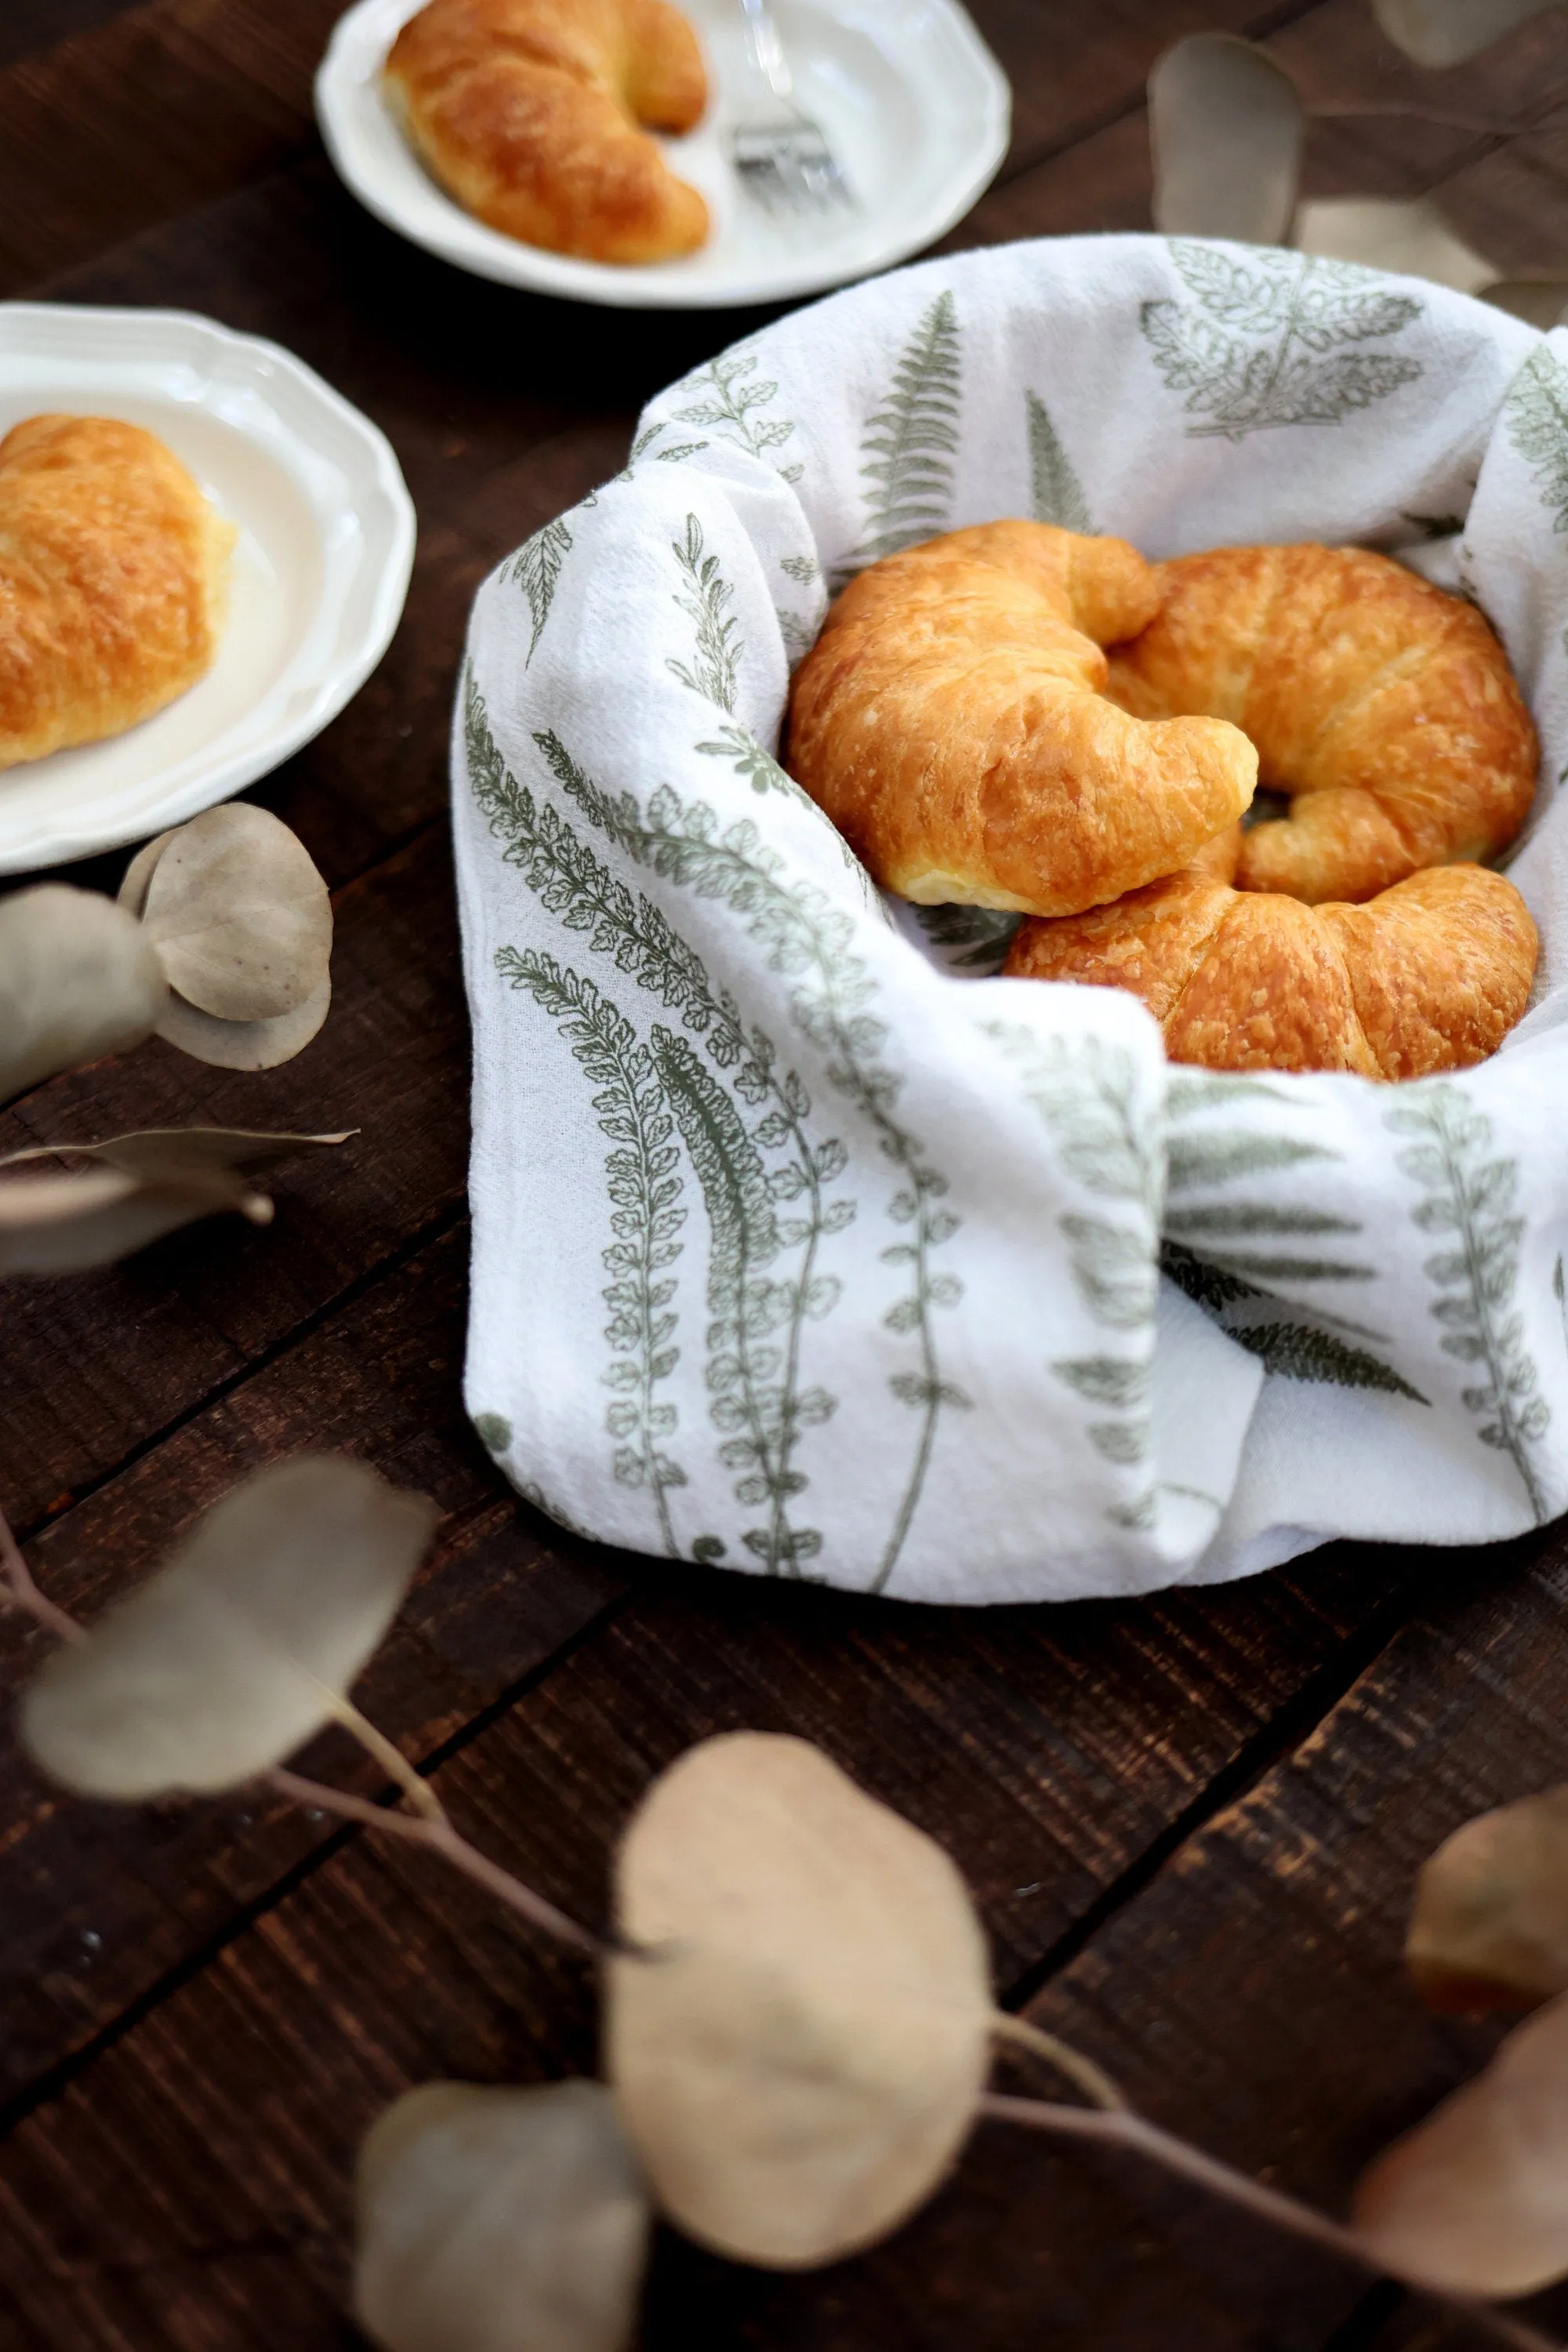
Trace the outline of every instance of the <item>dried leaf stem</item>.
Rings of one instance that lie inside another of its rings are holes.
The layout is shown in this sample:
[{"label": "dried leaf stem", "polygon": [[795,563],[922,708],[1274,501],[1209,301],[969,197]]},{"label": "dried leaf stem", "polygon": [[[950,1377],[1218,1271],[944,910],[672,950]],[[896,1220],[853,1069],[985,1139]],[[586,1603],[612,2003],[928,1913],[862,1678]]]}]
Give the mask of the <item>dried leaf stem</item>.
[{"label": "dried leaf stem", "polygon": [[83,1630],[76,1621],[45,1596],[36,1583],[5,1514],[0,1509],[0,1581],[5,1597],[60,1639],[74,1642],[83,1638]]},{"label": "dried leaf stem", "polygon": [[444,1822],[448,1817],[433,1786],[420,1775],[397,1747],[345,1696],[321,1685],[324,1704],[330,1704],[332,1719],[349,1733],[389,1775],[419,1816],[432,1822]]},{"label": "dried leaf stem", "polygon": [[603,1941],[474,1847],[456,1831],[445,1814],[417,1816],[361,1799],[279,1767],[265,1775],[266,1783],[300,1806],[316,1809],[429,1848],[526,1919],[556,1939],[600,1958],[608,1950]]},{"label": "dried leaf stem", "polygon": [[1514,2352],[1563,2352],[1559,2345],[1534,2328],[1489,2305],[1445,2292],[1420,2280],[1391,2272],[1352,2231],[1292,2198],[1262,2184],[1168,2132],[1126,2106],[1085,2108],[991,2093],[979,2103],[982,2116],[1056,2135],[1129,2150],[1279,2229],[1308,2241],[1363,2269],[1397,2277],[1401,2284],[1447,2306]]},{"label": "dried leaf stem", "polygon": [[1094,2106],[1108,2112],[1130,2112],[1129,2102],[1110,2076],[1091,2059],[1044,2030],[1012,2013],[994,2011],[992,2022],[994,2036],[1042,2057],[1062,2075],[1080,2089]]}]

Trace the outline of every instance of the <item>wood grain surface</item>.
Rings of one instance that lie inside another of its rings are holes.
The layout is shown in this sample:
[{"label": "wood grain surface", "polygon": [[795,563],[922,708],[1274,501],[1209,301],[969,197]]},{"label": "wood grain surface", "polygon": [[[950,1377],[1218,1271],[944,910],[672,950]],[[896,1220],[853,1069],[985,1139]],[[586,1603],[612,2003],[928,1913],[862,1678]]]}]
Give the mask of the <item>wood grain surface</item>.
[{"label": "wood grain surface", "polygon": [[[0,1493],[50,1591],[89,1613],[146,1570],[195,1512],[246,1471],[308,1445],[336,1446],[432,1495],[445,1514],[435,1551],[360,1694],[479,1842],[587,1921],[601,1922],[616,1827],[654,1773],[695,1738],[740,1725],[803,1732],[949,1847],[976,1890],[1004,2000],[1090,2048],[1152,2115],[1247,2168],[1341,2210],[1360,2164],[1483,2056],[1494,2034],[1423,2015],[1401,1981],[1398,1944],[1415,1867],[1458,1820],[1568,1774],[1568,1553],[1562,1533],[1471,1552],[1337,1545],[1243,1587],[1049,1610],[931,1611],[664,1566],[579,1543],[510,1496],[461,1412],[468,1054],[445,814],[449,703],[471,592],[501,554],[621,465],[644,398],[770,313],[627,315],[552,302],[468,279],[398,242],[348,198],[319,152],[309,89],[337,0],[0,0],[0,294],[191,308],[289,344],[379,422],[395,445],[420,515],[415,582],[394,647],[352,708],[254,794],[297,827],[331,881],[338,911],[332,1017],[307,1055],[263,1076],[205,1070],[158,1045],[41,1087],[0,1115],[0,1146],[188,1121],[358,1130],[342,1150],[280,1170],[271,1229],[215,1221],[107,1272],[8,1288],[1,1304]],[[268,1800],[123,1811],[62,1801],[30,1772],[5,1731],[0,1775],[0,2352],[343,2352],[353,2150],[377,2109],[419,2079],[532,2080],[595,2063],[593,1983],[422,1854]],[[643,2326],[644,2352],[1427,2352],[1469,2341],[1462,2327],[1135,2168],[986,2125],[939,2200],[885,2248],[819,2275],[769,2277],[659,2240]],[[1176,34],[1218,26],[1269,41],[1311,100],[1310,192],[1440,194],[1457,226],[1506,272],[1562,269],[1568,256],[1568,24],[1542,16],[1463,70],[1421,76],[1378,36],[1364,0],[973,0],[1015,88],[1015,141],[1001,178],[944,246],[1148,224],[1147,68]],[[305,1764],[373,1794],[374,1772],[335,1735]],[[40,1637],[0,1620],[0,1657],[14,1685]],[[112,887],[120,857],[72,873]]]}]

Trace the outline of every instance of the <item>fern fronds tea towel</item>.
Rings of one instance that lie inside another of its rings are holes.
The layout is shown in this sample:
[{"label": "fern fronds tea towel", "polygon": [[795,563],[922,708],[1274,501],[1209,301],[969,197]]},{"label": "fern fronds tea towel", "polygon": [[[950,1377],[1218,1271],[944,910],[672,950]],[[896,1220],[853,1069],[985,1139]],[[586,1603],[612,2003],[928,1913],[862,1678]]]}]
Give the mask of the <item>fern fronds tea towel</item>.
[{"label": "fern fronds tea towel", "polygon": [[[1568,342],[1441,289],[1283,251],[1119,236],[1039,243],[930,263],[839,295],[729,351],[653,401],[626,471],[518,550],[479,593],[456,714],[455,824],[476,1059],[469,1412],[520,1489],[563,1523],[629,1549],[933,1601],[1060,1599],[1237,1577],[1338,1534],[1456,1544],[1505,1537],[1568,1508],[1568,1374],[1562,1256],[1568,1223]],[[1129,996],[997,978],[1005,919],[889,904],[774,759],[791,666],[814,638],[834,584],[875,558],[951,527],[1024,514],[1125,536],[1153,558],[1228,542],[1318,539],[1388,548],[1482,605],[1500,630],[1542,729],[1537,815],[1511,866],[1546,943],[1539,1000],[1498,1057],[1474,1072],[1393,1088],[1339,1076],[1225,1076],[1166,1066],[1156,1025]]]}]

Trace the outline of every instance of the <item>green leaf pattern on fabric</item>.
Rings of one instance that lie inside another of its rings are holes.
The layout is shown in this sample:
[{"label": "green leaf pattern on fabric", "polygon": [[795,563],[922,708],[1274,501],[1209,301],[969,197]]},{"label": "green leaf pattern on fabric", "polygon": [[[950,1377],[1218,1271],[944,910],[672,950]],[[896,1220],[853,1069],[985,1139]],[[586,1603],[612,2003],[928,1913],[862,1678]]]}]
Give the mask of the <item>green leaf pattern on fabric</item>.
[{"label": "green leaf pattern on fabric", "polygon": [[[713,984],[701,959],[658,907],[617,879],[555,810],[510,773],[495,743],[481,697],[470,677],[465,694],[465,731],[471,787],[495,834],[508,842],[504,854],[547,908],[696,1035],[753,1127],[747,1130],[738,1111],[719,1112],[672,1046],[652,1039],[655,1073],[699,1173],[717,1254],[733,1261],[733,1222],[723,1208],[741,1180],[722,1171],[763,1165],[769,1201],[791,1205],[788,1219],[773,1216],[773,1250],[794,1259],[794,1272],[753,1292],[736,1377],[752,1421],[730,1438],[764,1445],[761,1457],[746,1465],[745,1481],[762,1479],[771,1499],[768,1526],[749,1530],[742,1539],[771,1572],[795,1573],[820,1550],[820,1532],[790,1525],[787,1505],[807,1484],[795,1459],[801,1434],[829,1419],[837,1402],[821,1384],[802,1388],[805,1327],[830,1313],[837,1289],[816,1267],[820,1240],[854,1221],[856,1204],[832,1190],[848,1163],[842,1140],[812,1133],[810,1096],[795,1070],[781,1066],[773,1043],[759,1026],[745,1024],[731,993]],[[592,809],[604,799],[553,735],[537,739],[546,763],[571,797]],[[748,1269],[763,1264],[756,1216],[747,1227]],[[752,1344],[774,1331],[781,1335],[770,1352]],[[734,1383],[711,1391],[732,1402]]]},{"label": "green leaf pattern on fabric", "polygon": [[955,904],[929,906],[914,905],[911,909],[924,934],[946,968],[992,978],[1000,972],[1022,916],[1003,910]]},{"label": "green leaf pattern on fabric", "polygon": [[1412,1214],[1421,1232],[1441,1238],[1441,1247],[1425,1261],[1426,1276],[1437,1294],[1429,1310],[1443,1328],[1442,1351],[1478,1370],[1475,1383],[1461,1391],[1466,1410],[1479,1419],[1481,1443],[1510,1454],[1539,1525],[1548,1513],[1531,1449],[1550,1424],[1550,1409],[1540,1393],[1539,1370],[1524,1342],[1522,1317],[1515,1307],[1523,1221],[1516,1213],[1518,1170],[1513,1159],[1493,1152],[1492,1122],[1451,1079],[1431,1079],[1406,1086],[1384,1123],[1394,1132],[1415,1139],[1396,1155],[1399,1168],[1423,1192]]},{"label": "green leaf pattern on fabric", "polygon": [[1031,486],[1031,509],[1033,520],[1082,534],[1094,535],[1095,530],[1085,493],[1044,402],[1031,389],[1025,392]]},{"label": "green leaf pattern on fabric", "polygon": [[552,1017],[596,1089],[593,1103],[601,1130],[614,1146],[605,1161],[614,1240],[601,1255],[610,1278],[603,1295],[609,1317],[604,1334],[614,1358],[605,1380],[616,1395],[605,1420],[616,1444],[613,1474],[623,1486],[644,1487],[653,1496],[665,1551],[678,1556],[668,1491],[686,1483],[686,1474],[660,1443],[675,1433],[678,1409],[658,1394],[679,1361],[674,1279],[668,1271],[680,1255],[679,1231],[686,1219],[672,1125],[647,1048],[637,1041],[629,1023],[591,982],[536,950],[503,947],[495,959],[502,979],[529,993]]},{"label": "green leaf pattern on fabric", "polygon": [[1510,392],[1504,411],[1504,425],[1518,451],[1531,467],[1536,488],[1545,507],[1552,512],[1554,534],[1568,533],[1568,368],[1545,341],[1542,341],[1521,370]]},{"label": "green leaf pattern on fabric", "polygon": [[[1073,1280],[1093,1321],[1122,1339],[1089,1355],[1053,1360],[1051,1372],[1092,1409],[1085,1434],[1103,1458],[1131,1469],[1145,1464],[1151,1453],[1149,1407],[1157,1279],[1154,1261],[1165,1166],[1160,1124],[1139,1101],[1138,1071],[1130,1055],[1098,1040],[1038,1039],[1027,1027],[987,1022],[986,1029],[1019,1069],[1025,1090],[1049,1130],[1061,1167],[1094,1204],[1060,1213],[1057,1223],[1068,1244]],[[1152,1479],[1130,1501],[1109,1505],[1106,1515],[1116,1524],[1138,1529],[1153,1524],[1157,1494]]]},{"label": "green leaf pattern on fabric", "polygon": [[853,571],[936,534],[947,526],[952,500],[962,392],[960,331],[953,295],[944,289],[931,303],[900,357],[886,397],[868,419],[862,438],[861,477],[867,483],[868,531],[846,569]]},{"label": "green leaf pattern on fabric", "polygon": [[1343,1245],[1363,1229],[1359,1223],[1302,1203],[1282,1202],[1247,1185],[1247,1179],[1336,1157],[1323,1146],[1287,1134],[1206,1122],[1205,1115],[1240,1100],[1289,1104],[1289,1097],[1266,1081],[1245,1076],[1175,1072],[1167,1093],[1168,1160],[1161,1262],[1162,1270],[1276,1377],[1395,1393],[1425,1405],[1429,1401],[1362,1342],[1387,1345],[1386,1337],[1325,1309],[1275,1294],[1274,1285],[1375,1282],[1376,1269]]},{"label": "green leaf pattern on fabric", "polygon": [[[854,922],[810,883],[786,878],[782,857],[766,847],[750,819],[721,829],[714,812],[700,801],[686,804],[668,785],[658,788],[644,813],[629,793],[610,794],[591,782],[550,737],[537,737],[563,787],[588,821],[640,864],[700,898],[718,901],[737,915],[774,971],[790,979],[790,1014],[804,1035],[825,1055],[827,1079],[860,1111],[895,1170],[897,1186],[886,1212],[901,1234],[880,1253],[883,1262],[900,1268],[904,1287],[883,1318],[888,1329],[911,1341],[916,1362],[889,1380],[893,1395],[918,1415],[913,1459],[869,1589],[883,1591],[894,1572],[925,1485],[942,1413],[968,1408],[972,1400],[942,1370],[937,1311],[956,1305],[963,1289],[958,1276],[937,1266],[934,1255],[959,1231],[960,1219],[945,1206],[948,1181],[897,1113],[901,1080],[886,1058],[888,1027],[868,1011],[876,988],[853,948]],[[822,1286],[805,1303],[811,1314],[829,1312],[836,1294]]]},{"label": "green leaf pattern on fabric", "polygon": [[521,587],[530,610],[531,630],[525,667],[531,660],[550,614],[564,558],[574,542],[565,519],[557,518],[531,536],[500,571],[504,582],[514,582]]},{"label": "green leaf pattern on fabric", "polygon": [[1228,249],[1197,241],[1172,239],[1172,259],[1186,290],[1183,298],[1146,300],[1140,310],[1141,325],[1156,366],[1169,390],[1183,394],[1190,436],[1219,436],[1237,442],[1254,431],[1293,425],[1328,426],[1387,397],[1422,374],[1421,362],[1401,353],[1362,349],[1367,342],[1394,341],[1422,314],[1417,299],[1388,290],[1373,273],[1353,265],[1266,248]]}]

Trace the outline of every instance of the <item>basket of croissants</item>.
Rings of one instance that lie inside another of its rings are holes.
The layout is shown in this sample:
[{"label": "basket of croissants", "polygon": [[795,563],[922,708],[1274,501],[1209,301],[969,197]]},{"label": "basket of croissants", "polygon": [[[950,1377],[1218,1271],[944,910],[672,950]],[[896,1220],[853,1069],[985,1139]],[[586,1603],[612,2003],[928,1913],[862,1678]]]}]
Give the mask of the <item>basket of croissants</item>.
[{"label": "basket of croissants", "polygon": [[832,299],[697,369],[647,410],[627,471],[521,547],[479,593],[458,720],[457,835],[479,1066],[469,1404],[516,1480],[560,1516],[639,1548],[930,1599],[1059,1596],[1241,1575],[1338,1533],[1453,1542],[1503,1535],[1568,1507],[1568,1381],[1561,1252],[1568,1239],[1568,819],[1553,800],[1568,759],[1568,342],[1442,289],[1282,250],[1131,236],[1057,240],[928,264]]}]

